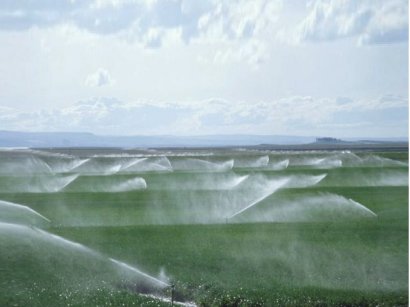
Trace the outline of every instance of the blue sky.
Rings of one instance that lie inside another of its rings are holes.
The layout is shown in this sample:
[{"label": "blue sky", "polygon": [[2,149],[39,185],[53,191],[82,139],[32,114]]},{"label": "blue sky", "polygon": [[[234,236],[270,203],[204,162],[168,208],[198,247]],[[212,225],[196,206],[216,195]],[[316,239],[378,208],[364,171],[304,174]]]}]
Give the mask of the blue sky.
[{"label": "blue sky", "polygon": [[404,0],[318,0],[314,1],[284,0],[209,1],[183,0],[43,0],[2,0],[0,7],[0,130],[49,131],[85,131],[110,135],[155,134],[194,135],[207,134],[273,134],[348,137],[400,137],[408,135],[408,2]]}]

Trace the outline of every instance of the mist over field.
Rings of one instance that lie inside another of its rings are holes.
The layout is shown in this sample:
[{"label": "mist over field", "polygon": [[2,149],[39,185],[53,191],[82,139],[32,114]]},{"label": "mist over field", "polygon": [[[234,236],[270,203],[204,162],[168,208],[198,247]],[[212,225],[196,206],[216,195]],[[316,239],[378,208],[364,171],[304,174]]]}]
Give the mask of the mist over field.
[{"label": "mist over field", "polygon": [[[108,295],[128,299],[128,295],[143,294],[139,299],[164,299],[164,305],[172,297],[189,305],[212,301],[220,305],[226,296],[233,295],[243,302],[266,304],[273,300],[301,304],[309,297],[313,300],[330,299],[342,304],[353,302],[364,295],[369,302],[403,302],[407,289],[407,216],[408,162],[406,152],[298,151],[280,151],[236,149],[144,150],[118,150],[107,152],[96,149],[78,149],[75,154],[63,148],[58,150],[5,149],[0,152],[0,223],[3,296],[11,301],[40,302],[62,291],[68,294],[70,302],[103,299]],[[341,294],[347,292],[350,296],[348,300]],[[6,283],[11,277],[14,281],[12,285]],[[171,285],[177,285],[171,296]],[[250,290],[257,284],[260,290]],[[23,288],[25,295],[18,294]],[[43,286],[44,292],[37,292]]]}]

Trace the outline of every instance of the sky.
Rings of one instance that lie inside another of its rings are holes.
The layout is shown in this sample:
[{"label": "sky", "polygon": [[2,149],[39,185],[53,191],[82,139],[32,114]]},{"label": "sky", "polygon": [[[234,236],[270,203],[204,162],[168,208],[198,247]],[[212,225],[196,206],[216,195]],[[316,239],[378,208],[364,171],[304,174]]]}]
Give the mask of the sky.
[{"label": "sky", "polygon": [[402,0],[200,0],[1,0],[0,8],[0,130],[89,132],[107,135],[170,135],[245,134],[351,137],[408,137],[408,0]]}]

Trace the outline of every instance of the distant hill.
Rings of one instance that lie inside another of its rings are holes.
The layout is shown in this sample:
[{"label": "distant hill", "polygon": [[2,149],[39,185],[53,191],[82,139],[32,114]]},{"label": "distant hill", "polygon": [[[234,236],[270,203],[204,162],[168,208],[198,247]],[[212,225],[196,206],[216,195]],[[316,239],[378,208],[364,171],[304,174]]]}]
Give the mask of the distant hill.
[{"label": "distant hill", "polygon": [[361,143],[400,142],[408,142],[407,138],[383,139],[374,139],[368,138],[364,141],[358,141],[361,139],[346,139],[347,141],[342,141],[338,139],[328,138],[319,138],[307,136],[264,135],[219,135],[185,136],[160,135],[152,136],[111,136],[97,135],[90,133],[52,132],[29,132],[7,131],[0,131],[0,147],[119,147],[124,148],[145,147],[214,147],[237,146],[277,145],[294,145],[313,144],[324,139],[331,143],[333,141],[345,143]]},{"label": "distant hill", "polygon": [[214,135],[192,136],[174,136],[170,135],[148,136],[111,136],[97,135],[90,133],[49,132],[26,132],[0,131],[0,147],[124,147],[128,148],[133,147],[195,147],[218,146],[249,146],[263,144],[306,144],[314,141],[315,137],[288,136],[274,135]]}]

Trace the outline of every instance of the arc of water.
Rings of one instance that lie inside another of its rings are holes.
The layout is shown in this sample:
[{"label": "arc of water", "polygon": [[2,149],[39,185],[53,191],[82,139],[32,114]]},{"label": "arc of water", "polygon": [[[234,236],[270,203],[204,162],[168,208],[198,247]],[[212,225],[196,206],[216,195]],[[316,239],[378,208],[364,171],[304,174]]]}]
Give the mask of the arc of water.
[{"label": "arc of water", "polygon": [[277,186],[273,189],[256,200],[252,202],[252,203],[236,212],[229,217],[227,218],[230,219],[231,219],[236,216],[243,213],[244,212],[253,207],[271,195],[275,192],[280,188],[286,184],[289,180],[289,178],[284,178],[286,179],[282,179]]},{"label": "arc of water", "polygon": [[249,174],[247,174],[247,175],[239,177],[240,178],[235,178],[235,180],[232,185],[229,186],[230,189],[234,188],[238,186],[247,179],[249,178]]},{"label": "arc of water", "polygon": [[103,172],[106,175],[113,175],[117,173],[121,170],[122,165],[119,162],[119,164],[109,167],[108,169]]},{"label": "arc of water", "polygon": [[94,255],[100,255],[97,252],[79,243],[69,240],[66,239],[57,235],[53,234],[43,230],[36,227],[32,227],[33,230],[41,234],[46,237],[48,237],[64,245],[69,246],[73,248],[87,252]]},{"label": "arc of water", "polygon": [[156,162],[161,165],[163,165],[160,163],[165,162],[163,163],[167,165],[164,166],[172,170],[172,165],[170,161],[167,157],[168,156],[161,156],[160,162]]},{"label": "arc of water", "polygon": [[[102,255],[95,251],[79,243],[68,240],[56,235],[47,232],[37,228],[34,228],[34,230],[46,236],[48,236],[59,242],[87,252],[93,254],[97,255],[102,256]],[[117,265],[140,275],[150,280],[163,287],[167,287],[171,285],[158,279],[141,271],[134,267],[123,262],[116,260],[112,258],[108,258],[111,262],[116,264]]]},{"label": "arc of water", "polygon": [[263,156],[259,158],[258,159],[256,164],[258,165],[256,166],[266,166],[270,163],[269,162],[270,159],[268,155],[264,155],[266,156]]},{"label": "arc of water", "polygon": [[116,185],[111,187],[111,189],[107,189],[107,191],[114,192],[123,192],[135,190],[140,189],[145,189],[147,188],[147,184],[144,178],[140,177],[134,177],[136,178],[127,179],[126,181],[119,183]]},{"label": "arc of water", "polygon": [[279,170],[288,168],[289,164],[289,159],[284,159],[286,160],[279,161],[279,162],[268,165],[271,169],[275,170]]},{"label": "arc of water", "polygon": [[109,258],[110,261],[122,267],[132,271],[152,281],[163,287],[168,287],[171,285],[154,277],[145,273],[130,265],[120,261],[116,260],[112,258]]},{"label": "arc of water", "polygon": [[47,172],[52,173],[52,169],[48,163],[40,158],[33,156],[32,157],[31,155],[30,160],[33,164],[35,164],[39,165],[47,170]]},{"label": "arc of water", "polygon": [[0,208],[3,206],[13,207],[14,208],[19,209],[30,212],[31,213],[38,216],[43,219],[49,222],[51,222],[50,220],[36,211],[29,207],[24,205],[14,203],[1,200],[0,201]]},{"label": "arc of water", "polygon": [[357,202],[350,198],[349,201],[353,203],[355,205],[361,208],[372,215],[376,217],[377,217],[377,214],[373,212],[373,211],[361,204]]},{"label": "arc of water", "polygon": [[315,185],[322,181],[323,179],[327,177],[327,173],[323,173],[325,174],[321,174],[316,176],[312,176],[313,180],[313,183],[310,185]]},{"label": "arc of water", "polygon": [[121,171],[123,171],[129,169],[129,168],[134,166],[142,162],[147,160],[149,158],[145,157],[143,158],[137,158],[132,160],[127,163],[126,162],[123,166],[122,164]]},{"label": "arc of water", "polygon": [[218,165],[221,170],[232,169],[234,165],[234,159],[230,159],[230,160],[224,162],[220,164],[214,163]]},{"label": "arc of water", "polygon": [[326,161],[326,158],[316,158],[312,160],[311,159],[311,164],[314,165],[319,165],[325,161]]},{"label": "arc of water", "polygon": [[60,177],[61,181],[65,179],[67,180],[65,182],[63,181],[61,186],[53,190],[53,192],[59,192],[61,191],[73,182],[79,177],[79,174],[73,174],[73,175],[61,178]]},{"label": "arc of water", "polygon": [[68,170],[68,171],[72,171],[84,164],[88,162],[89,160],[90,162],[90,158],[86,158],[88,159],[82,159],[78,161],[79,162],[73,164]]},{"label": "arc of water", "polygon": [[168,171],[172,171],[172,168],[162,165],[158,163],[153,163],[151,164],[157,167],[162,170]]},{"label": "arc of water", "polygon": [[[32,233],[37,233],[46,238],[52,239],[54,242],[58,242],[66,246],[89,253],[89,254],[98,256],[102,258],[106,258],[102,254],[79,243],[65,239],[65,238],[58,236],[35,227],[30,227],[26,226],[0,222],[0,229],[3,228],[8,229],[13,228],[19,230],[28,231]],[[126,269],[135,273],[147,279],[152,281],[159,286],[164,288],[170,286],[169,284],[141,271],[134,267],[130,265],[112,258],[108,258],[108,260],[122,268]]]}]

